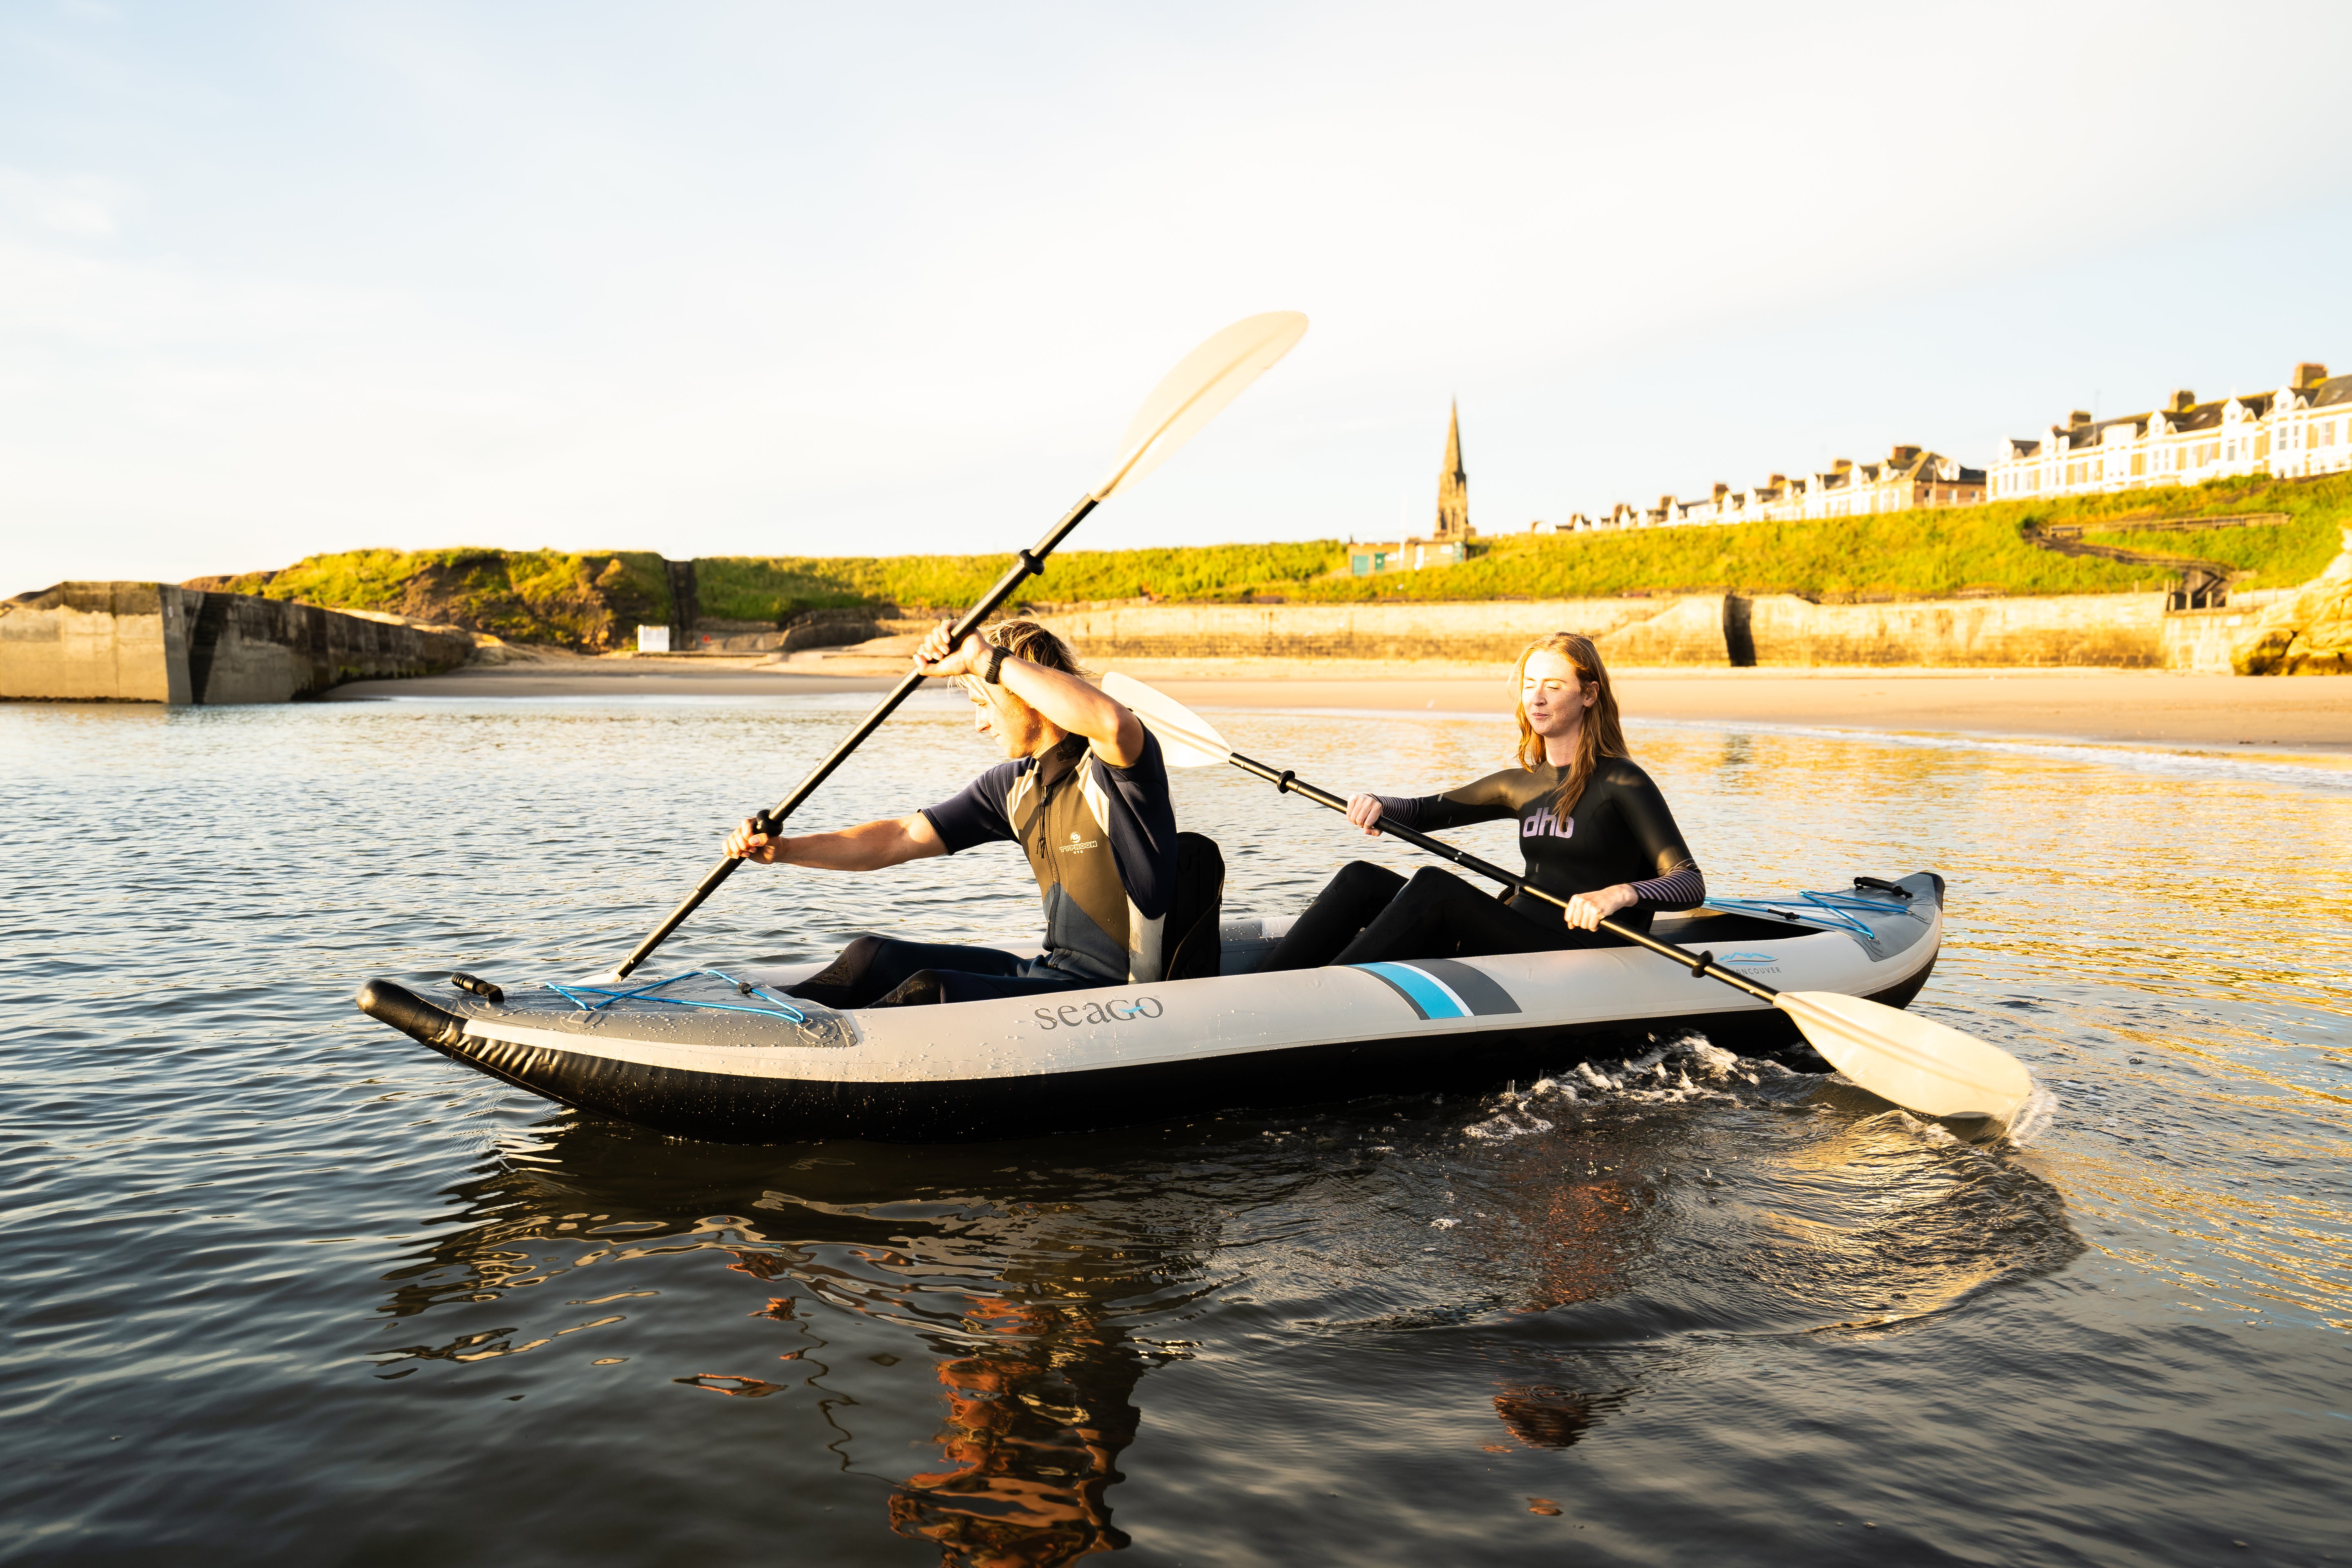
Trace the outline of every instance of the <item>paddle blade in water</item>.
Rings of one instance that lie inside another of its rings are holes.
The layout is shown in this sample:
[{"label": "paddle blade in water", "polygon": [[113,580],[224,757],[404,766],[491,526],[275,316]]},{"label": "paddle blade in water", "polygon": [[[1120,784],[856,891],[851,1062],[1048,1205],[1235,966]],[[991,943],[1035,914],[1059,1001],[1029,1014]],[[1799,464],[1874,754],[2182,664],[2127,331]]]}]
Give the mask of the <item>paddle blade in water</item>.
[{"label": "paddle blade in water", "polygon": [[1212,725],[1171,699],[1139,681],[1115,671],[1105,675],[1101,686],[1103,692],[1133,711],[1160,740],[1165,763],[1171,766],[1222,765],[1230,760],[1234,752]]},{"label": "paddle blade in water", "polygon": [[2000,1048],[1934,1021],[1859,997],[1826,992],[1781,992],[1774,1002],[1793,1019],[1814,1047],[1849,1079],[1880,1097],[1919,1114],[1937,1118],[1987,1117],[1993,1123],[2006,1127],[2032,1092],[2032,1079],[2021,1063]]},{"label": "paddle blade in water", "polygon": [[1093,494],[1098,501],[1154,469],[1298,342],[1309,324],[1305,314],[1280,310],[1244,319],[1217,332],[1189,353],[1145,399],[1124,436],[1111,475]]}]

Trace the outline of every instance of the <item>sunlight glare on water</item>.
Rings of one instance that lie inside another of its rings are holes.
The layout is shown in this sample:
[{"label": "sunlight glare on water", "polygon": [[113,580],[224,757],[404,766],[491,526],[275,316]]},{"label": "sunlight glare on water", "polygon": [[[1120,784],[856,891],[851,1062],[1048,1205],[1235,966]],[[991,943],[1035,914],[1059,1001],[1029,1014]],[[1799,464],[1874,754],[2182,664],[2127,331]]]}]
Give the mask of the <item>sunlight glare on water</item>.
[{"label": "sunlight glare on water", "polygon": [[[728,823],[782,792],[866,708],[859,695],[806,700],[331,703],[255,709],[0,708],[5,1021],[6,1560],[24,1563],[510,1561],[1050,1563],[1111,1548],[1134,1563],[1979,1561],[2189,1562],[2338,1553],[2352,1431],[2352,1185],[2343,1174],[2352,1085],[2352,780],[2321,765],[1685,725],[1631,726],[1718,894],[1754,894],[1933,868],[1950,882],[1945,952],[1917,1007],[2024,1058],[2043,1093],[2018,1141],[1973,1147],[1840,1083],[1664,1039],[1484,1095],[1392,1099],[1156,1124],[1147,1105],[1106,1108],[1107,1131],[976,1147],[709,1146],[571,1113],[438,1058],[354,1011],[350,994],[373,974],[435,986],[454,967],[511,982],[589,973],[625,952],[714,858]],[[861,929],[1021,947],[1039,925],[1026,868],[1008,847],[854,879],[747,868],[672,941],[655,967],[820,958]],[[1219,712],[1233,743],[1335,790],[1428,791],[1504,765],[1509,734],[1493,720]],[[1410,867],[1412,855],[1229,769],[1178,773],[1179,818],[1225,848],[1227,912],[1288,912],[1351,854]],[[941,799],[987,762],[955,701],[924,696],[858,752],[795,824],[835,826]],[[1501,824],[1454,837],[1493,858],[1514,854]]]}]

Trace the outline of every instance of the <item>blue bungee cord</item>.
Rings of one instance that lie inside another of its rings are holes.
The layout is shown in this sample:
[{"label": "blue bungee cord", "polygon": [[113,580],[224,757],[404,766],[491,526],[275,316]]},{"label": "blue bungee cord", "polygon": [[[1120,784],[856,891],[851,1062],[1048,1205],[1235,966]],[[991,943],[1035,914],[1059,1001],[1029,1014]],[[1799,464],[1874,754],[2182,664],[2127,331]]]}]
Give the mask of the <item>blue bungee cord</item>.
[{"label": "blue bungee cord", "polygon": [[1839,890],[1801,892],[1793,900],[1706,899],[1704,908],[1727,912],[1774,917],[1831,926],[1866,938],[1875,938],[1875,930],[1851,911],[1864,910],[1881,915],[1891,913],[1913,914],[1912,909],[1881,899]]},{"label": "blue bungee cord", "polygon": [[[552,981],[545,983],[546,988],[564,997],[583,1011],[602,1011],[622,1001],[635,1000],[689,1008],[736,1012],[786,1019],[799,1025],[807,1023],[807,1015],[764,986],[740,981],[717,970],[695,970],[625,990],[577,983],[569,985]],[[703,974],[723,982],[746,997],[761,994],[773,1005],[765,1007],[653,994],[669,984]],[[605,998],[593,1004],[583,999],[583,994]]]}]

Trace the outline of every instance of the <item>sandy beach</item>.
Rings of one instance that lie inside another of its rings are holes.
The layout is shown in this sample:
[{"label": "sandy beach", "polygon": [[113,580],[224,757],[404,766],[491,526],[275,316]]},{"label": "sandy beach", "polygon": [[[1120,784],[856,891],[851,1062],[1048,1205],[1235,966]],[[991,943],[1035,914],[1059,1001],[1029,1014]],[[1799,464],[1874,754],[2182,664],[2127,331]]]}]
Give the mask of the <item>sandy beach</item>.
[{"label": "sandy beach", "polygon": [[[1617,673],[1622,703],[1629,720],[1743,722],[1812,728],[2352,755],[2352,682],[2105,670],[1735,670],[1627,669]],[[406,680],[358,682],[335,689],[327,700],[763,696],[887,689],[892,667],[869,660],[753,661],[550,658]],[[1508,668],[1201,659],[1122,662],[1120,668],[1200,708],[1507,713]]]}]

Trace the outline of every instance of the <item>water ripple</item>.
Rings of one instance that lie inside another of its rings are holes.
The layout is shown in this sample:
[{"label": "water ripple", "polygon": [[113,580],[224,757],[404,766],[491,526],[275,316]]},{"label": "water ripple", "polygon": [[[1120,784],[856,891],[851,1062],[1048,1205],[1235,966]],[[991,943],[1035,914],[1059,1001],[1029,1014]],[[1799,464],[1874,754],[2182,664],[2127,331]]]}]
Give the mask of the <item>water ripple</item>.
[{"label": "water ripple", "polygon": [[[1046,1563],[1107,1549],[1157,1562],[2179,1561],[2332,1551],[2352,1435],[2347,1112],[2352,1102],[2352,802],[2336,772],[2269,760],[1683,724],[1634,727],[1717,889],[1731,894],[1934,868],[1952,885],[1948,947],[1920,1007],[2025,1057],[2044,1093],[2011,1142],[1969,1146],[1836,1080],[1669,1039],[1494,1095],[1355,1100],[1335,1080],[1332,1106],[971,1148],[707,1147],[571,1114],[447,1063],[352,1012],[350,992],[373,973],[574,972],[624,952],[714,854],[721,827],[822,754],[862,698],[732,701],[324,704],[255,710],[0,709],[1,892],[14,940],[0,955],[5,1473],[0,1552],[9,1562],[665,1560]],[[920,862],[877,882],[781,871],[740,877],[673,943],[677,965],[816,958],[874,922],[950,940],[1034,941],[1034,906],[1011,853]],[[1219,721],[1238,743],[1334,787],[1423,790],[1501,763],[1494,725],[1432,717],[1234,714]],[[1180,812],[1227,849],[1230,910],[1296,908],[1344,855],[1412,862],[1234,773],[1180,774]],[[829,826],[943,797],[981,764],[952,704],[922,698],[845,768],[803,821]],[[1459,836],[1489,857],[1511,852],[1507,826]]]}]

